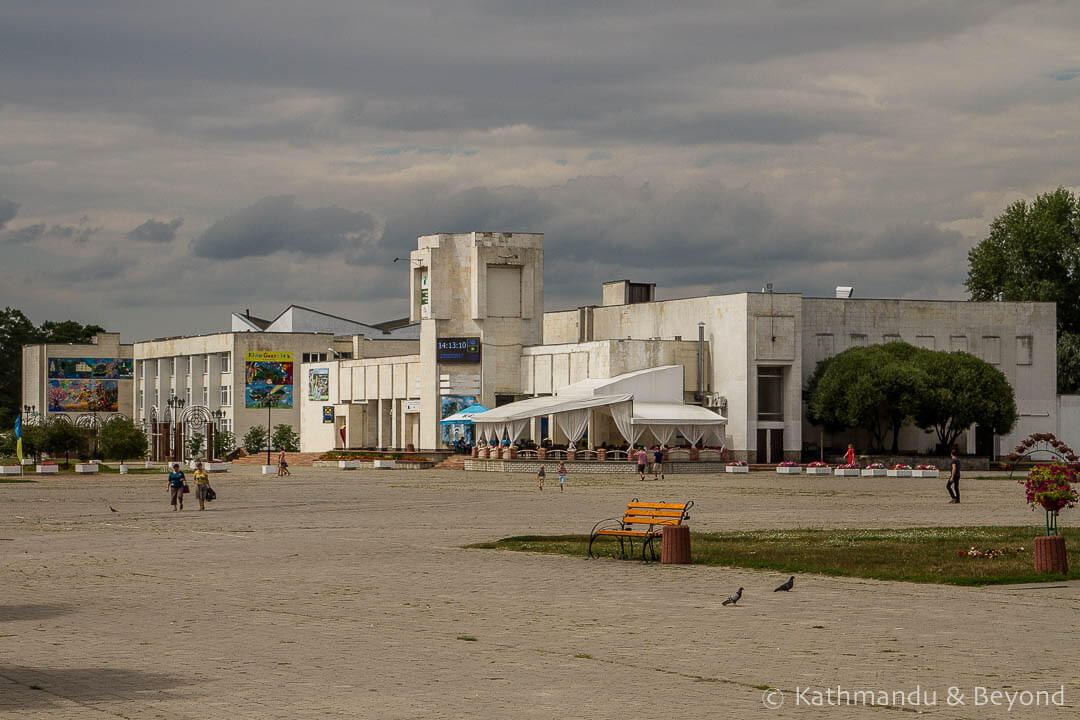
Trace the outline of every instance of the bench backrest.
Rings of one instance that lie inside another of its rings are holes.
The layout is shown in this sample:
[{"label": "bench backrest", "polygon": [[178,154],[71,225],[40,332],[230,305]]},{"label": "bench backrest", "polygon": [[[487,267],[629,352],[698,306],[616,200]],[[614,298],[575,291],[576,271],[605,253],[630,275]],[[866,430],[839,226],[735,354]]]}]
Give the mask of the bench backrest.
[{"label": "bench backrest", "polygon": [[636,500],[629,502],[623,517],[624,526],[633,524],[654,526],[673,525],[680,525],[688,516],[688,511],[693,505],[693,501],[688,501],[684,503],[640,502]]}]

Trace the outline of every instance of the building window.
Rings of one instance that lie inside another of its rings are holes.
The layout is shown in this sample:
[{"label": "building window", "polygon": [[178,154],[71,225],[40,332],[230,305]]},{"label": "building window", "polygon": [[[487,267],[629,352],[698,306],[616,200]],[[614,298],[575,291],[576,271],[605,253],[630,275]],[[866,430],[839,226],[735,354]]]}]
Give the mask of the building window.
[{"label": "building window", "polygon": [[231,364],[231,353],[226,352],[221,354],[221,372],[224,373],[230,372]]},{"label": "building window", "polygon": [[1031,365],[1033,353],[1033,336],[1016,336],[1016,365]]},{"label": "building window", "polygon": [[982,340],[983,348],[983,359],[987,362],[993,364],[1000,364],[1000,337],[996,336],[983,336]]},{"label": "building window", "polygon": [[306,363],[325,362],[327,361],[328,353],[302,353],[302,362]]},{"label": "building window", "polygon": [[142,409],[144,402],[144,391],[141,387],[138,391],[138,399],[137,404],[138,408]]},{"label": "building window", "polygon": [[192,388],[189,386],[185,388],[185,398],[186,404],[190,406],[192,402]]},{"label": "building window", "polygon": [[887,344],[897,342],[902,342],[902,338],[901,335],[895,333],[883,335],[883,342]]},{"label": "building window", "polygon": [[208,355],[201,356],[202,366],[202,371],[204,376],[209,373],[209,362],[210,356]]},{"label": "building window", "polygon": [[220,429],[225,432],[232,432],[232,420],[229,418],[222,418],[220,421]]},{"label": "building window", "polygon": [[783,367],[758,367],[758,410],[757,414],[758,420],[773,421],[783,420]]},{"label": "building window", "polygon": [[922,348],[931,350],[935,350],[935,336],[929,335],[916,335],[916,346]]},{"label": "building window", "polygon": [[208,395],[208,387],[204,384],[201,389],[201,404],[205,406],[209,406]]},{"label": "building window", "polygon": [[851,333],[849,337],[851,347],[865,347],[868,343],[868,339],[866,334],[858,333]]},{"label": "building window", "polygon": [[227,407],[232,405],[232,385],[223,385],[221,388],[220,406]]},{"label": "building window", "polygon": [[968,340],[967,336],[961,335],[950,336],[950,350],[955,351],[968,352],[969,348]]},{"label": "building window", "polygon": [[350,351],[346,351],[344,352],[338,352],[335,357],[338,359],[352,359],[354,354]]}]

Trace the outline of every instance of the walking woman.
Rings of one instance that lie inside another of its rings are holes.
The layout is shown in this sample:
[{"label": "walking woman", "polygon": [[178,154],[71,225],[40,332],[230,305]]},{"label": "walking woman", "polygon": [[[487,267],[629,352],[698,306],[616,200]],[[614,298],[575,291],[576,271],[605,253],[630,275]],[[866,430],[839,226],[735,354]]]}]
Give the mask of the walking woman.
[{"label": "walking woman", "polygon": [[181,469],[179,463],[173,463],[171,472],[168,477],[168,486],[170,494],[170,503],[173,507],[173,511],[183,510],[183,497],[185,485],[185,475]]},{"label": "walking woman", "polygon": [[209,487],[208,473],[204,470],[202,462],[197,462],[194,474],[194,479],[196,486],[196,496],[199,502],[199,511],[205,510],[205,502],[207,498]]},{"label": "walking woman", "polygon": [[288,464],[286,460],[286,455],[285,450],[281,450],[278,457],[278,469],[277,476],[283,476],[292,475],[288,469]]}]

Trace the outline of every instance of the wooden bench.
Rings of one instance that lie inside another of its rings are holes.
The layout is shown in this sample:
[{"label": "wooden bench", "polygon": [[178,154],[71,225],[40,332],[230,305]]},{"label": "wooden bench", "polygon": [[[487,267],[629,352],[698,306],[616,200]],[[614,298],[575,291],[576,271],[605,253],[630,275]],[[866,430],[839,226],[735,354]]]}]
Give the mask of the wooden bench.
[{"label": "wooden bench", "polygon": [[620,556],[624,558],[628,557],[624,543],[628,541],[632,555],[634,538],[642,538],[642,559],[647,560],[646,552],[650,553],[653,560],[657,559],[653,541],[662,536],[663,526],[677,526],[690,517],[688,512],[693,505],[693,500],[682,503],[650,502],[640,502],[636,498],[629,502],[624,513],[620,516],[602,520],[595,524],[591,531],[588,551],[589,557],[594,557],[592,549],[595,540],[601,536],[611,536],[618,539]]}]

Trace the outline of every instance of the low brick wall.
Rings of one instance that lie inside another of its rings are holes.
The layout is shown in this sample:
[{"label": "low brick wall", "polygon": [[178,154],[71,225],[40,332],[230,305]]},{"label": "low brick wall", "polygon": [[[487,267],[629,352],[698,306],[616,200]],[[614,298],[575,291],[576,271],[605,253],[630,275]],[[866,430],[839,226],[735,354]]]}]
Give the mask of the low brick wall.
[{"label": "low brick wall", "polygon": [[[512,461],[503,460],[479,459],[466,458],[464,470],[477,471],[527,473],[536,474],[543,463],[548,476],[554,475],[558,467],[559,461],[516,460]],[[637,465],[624,461],[576,461],[565,464],[569,474],[637,474]],[[723,473],[726,463],[718,462],[670,462],[663,465],[663,474],[698,474]]]},{"label": "low brick wall", "polygon": [[[422,470],[431,469],[437,463],[431,462],[410,462],[396,461],[395,469],[402,470]],[[312,467],[338,469],[338,460],[317,460],[312,462]],[[360,460],[357,469],[374,469],[374,460]],[[344,470],[342,472],[349,472]]]}]

